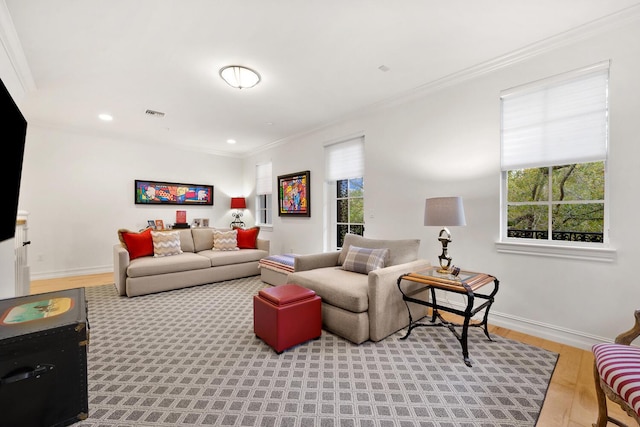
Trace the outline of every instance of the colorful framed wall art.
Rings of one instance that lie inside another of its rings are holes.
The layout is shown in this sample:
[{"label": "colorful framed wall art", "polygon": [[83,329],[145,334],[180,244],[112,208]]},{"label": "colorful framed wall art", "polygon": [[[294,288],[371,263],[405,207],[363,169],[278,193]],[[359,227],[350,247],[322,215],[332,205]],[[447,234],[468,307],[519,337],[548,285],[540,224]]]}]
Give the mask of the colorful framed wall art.
[{"label": "colorful framed wall art", "polygon": [[166,204],[189,205],[205,205],[212,206],[214,198],[214,187],[210,185],[194,184],[184,184],[169,182],[135,180],[135,204]]},{"label": "colorful framed wall art", "polygon": [[278,176],[278,195],[279,207],[278,216],[295,216],[310,217],[310,170],[286,175]]}]

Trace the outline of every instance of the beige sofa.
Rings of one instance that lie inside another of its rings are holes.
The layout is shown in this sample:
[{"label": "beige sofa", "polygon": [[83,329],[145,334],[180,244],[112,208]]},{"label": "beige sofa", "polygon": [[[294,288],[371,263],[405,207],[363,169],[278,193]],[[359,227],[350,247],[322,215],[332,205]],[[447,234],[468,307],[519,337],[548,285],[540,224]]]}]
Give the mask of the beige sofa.
[{"label": "beige sofa", "polygon": [[182,254],[161,257],[145,256],[131,260],[128,251],[120,244],[114,246],[114,281],[119,294],[131,297],[136,296],[250,276],[259,275],[259,260],[269,255],[269,240],[257,239],[257,249],[241,249],[233,251],[213,251],[213,228],[194,228],[192,229],[179,229]]},{"label": "beige sofa", "polygon": [[[429,261],[417,259],[420,241],[416,239],[394,240],[371,239],[347,233],[341,251],[297,256],[294,263],[294,272],[287,276],[287,283],[296,284],[315,291],[322,299],[323,328],[354,343],[359,344],[367,340],[378,341],[403,328],[408,326],[409,320],[407,309],[397,285],[398,277],[403,274],[424,269],[430,266]],[[389,257],[383,268],[379,268],[364,274],[342,269],[350,246],[373,249],[389,248]],[[410,303],[413,320],[419,319],[427,314],[427,307]],[[429,298],[426,294],[420,298]],[[420,285],[416,284],[412,288],[416,288]]]}]

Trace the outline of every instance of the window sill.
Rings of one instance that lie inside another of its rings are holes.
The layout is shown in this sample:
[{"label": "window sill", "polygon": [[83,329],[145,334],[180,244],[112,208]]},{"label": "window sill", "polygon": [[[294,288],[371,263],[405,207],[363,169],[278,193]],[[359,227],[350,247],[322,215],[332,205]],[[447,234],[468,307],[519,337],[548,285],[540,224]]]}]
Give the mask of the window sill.
[{"label": "window sill", "polygon": [[551,245],[516,242],[495,242],[496,250],[500,253],[505,253],[540,256],[546,257],[585,260],[601,262],[614,262],[616,258],[616,250],[611,248],[591,247],[567,246]]}]

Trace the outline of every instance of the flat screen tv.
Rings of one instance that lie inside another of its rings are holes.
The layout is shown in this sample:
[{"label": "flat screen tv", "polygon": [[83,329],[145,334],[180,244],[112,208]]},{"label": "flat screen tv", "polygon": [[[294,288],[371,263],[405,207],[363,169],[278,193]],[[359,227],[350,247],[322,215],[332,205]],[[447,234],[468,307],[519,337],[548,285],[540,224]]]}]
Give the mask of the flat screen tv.
[{"label": "flat screen tv", "polygon": [[3,151],[1,155],[2,161],[0,168],[3,172],[3,208],[7,209],[3,214],[0,223],[0,242],[15,237],[15,233],[21,178],[27,126],[27,122],[0,78],[0,111],[2,119],[2,124],[0,128]]}]

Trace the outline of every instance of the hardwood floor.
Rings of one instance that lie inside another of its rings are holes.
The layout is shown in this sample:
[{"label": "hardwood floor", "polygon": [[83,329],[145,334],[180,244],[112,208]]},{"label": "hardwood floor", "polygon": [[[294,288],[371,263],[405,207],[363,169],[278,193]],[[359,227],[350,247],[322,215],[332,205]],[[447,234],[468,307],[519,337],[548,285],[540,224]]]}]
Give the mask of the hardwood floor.
[{"label": "hardwood floor", "polygon": [[[546,349],[560,354],[537,425],[537,427],[590,427],[597,417],[597,407],[592,370],[593,360],[591,352],[496,326],[490,326],[491,333]],[[113,283],[113,278],[111,273],[93,275],[31,281],[31,293],[34,294],[70,288],[96,286]],[[616,405],[609,402],[609,414],[630,425],[635,425],[635,421],[625,413]]]}]

